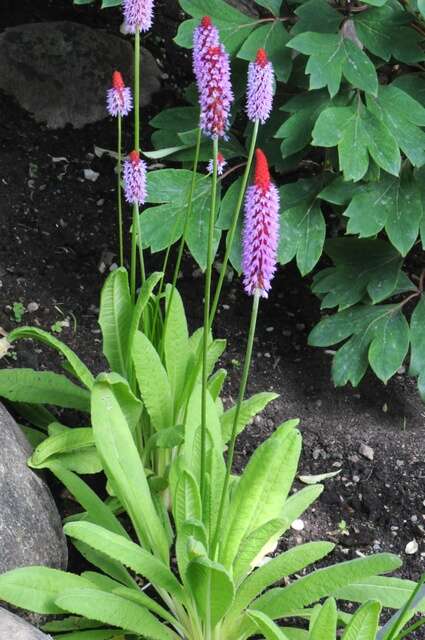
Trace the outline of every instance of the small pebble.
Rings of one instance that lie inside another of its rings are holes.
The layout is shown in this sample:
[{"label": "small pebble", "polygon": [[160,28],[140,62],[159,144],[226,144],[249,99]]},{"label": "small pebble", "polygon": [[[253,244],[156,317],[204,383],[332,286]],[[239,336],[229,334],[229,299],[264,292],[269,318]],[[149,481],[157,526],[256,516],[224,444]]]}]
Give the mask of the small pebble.
[{"label": "small pebble", "polygon": [[90,169],[85,169],[84,172],[84,178],[89,181],[94,182],[96,182],[98,179],[100,175],[99,173],[94,171]]},{"label": "small pebble", "polygon": [[292,523],[291,528],[296,531],[302,531],[305,527],[303,520],[299,519],[297,519]]},{"label": "small pebble", "polygon": [[418,551],[418,544],[416,540],[414,539],[407,544],[405,548],[405,552],[406,554],[411,555],[416,554]]},{"label": "small pebble", "polygon": [[37,302],[30,302],[27,306],[27,311],[31,313],[34,312],[38,311],[38,310],[40,306]]},{"label": "small pebble", "polygon": [[373,461],[374,459],[374,449],[366,444],[362,443],[359,448],[359,453],[364,457],[369,460]]}]

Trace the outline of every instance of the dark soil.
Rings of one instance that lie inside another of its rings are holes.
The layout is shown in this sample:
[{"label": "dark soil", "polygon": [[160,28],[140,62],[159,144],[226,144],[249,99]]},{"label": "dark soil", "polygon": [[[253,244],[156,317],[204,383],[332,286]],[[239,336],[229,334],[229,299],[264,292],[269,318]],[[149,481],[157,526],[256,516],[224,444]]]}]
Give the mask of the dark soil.
[{"label": "dark soil", "polygon": [[[270,299],[262,304],[256,350],[248,391],[276,390],[281,396],[252,424],[238,442],[237,465],[241,469],[257,445],[285,419],[299,416],[305,440],[300,472],[305,475],[341,470],[337,477],[326,482],[326,489],[317,504],[303,517],[304,530],[291,532],[286,545],[308,540],[331,539],[338,544],[332,560],[348,559],[376,551],[392,551],[402,556],[404,564],[400,575],[417,580],[424,571],[425,551],[425,473],[424,408],[413,382],[402,372],[385,386],[370,374],[358,389],[333,389],[330,378],[331,354],[307,346],[307,335],[319,318],[319,304],[294,267],[288,267],[280,271]],[[109,148],[115,147],[115,123],[107,120],[80,130],[50,131],[35,122],[9,98],[0,94],[0,325],[6,332],[17,326],[12,307],[15,302],[40,305],[35,311],[24,313],[22,323],[60,330],[60,335],[96,373],[104,368],[97,317],[100,288],[111,263],[116,260],[115,202],[113,163],[110,159],[93,157],[94,145]],[[240,282],[236,280],[225,289],[214,334],[228,337],[228,350],[222,362],[232,375],[225,389],[226,402],[236,399],[250,311],[249,301],[242,293]],[[8,9],[0,8],[0,29],[29,21],[69,19],[116,31],[121,21],[118,11],[101,12],[88,7],[73,8],[70,0],[11,0]],[[188,60],[170,41],[176,30],[179,15],[167,12],[145,44],[159,59],[164,71],[175,71],[155,100],[155,105],[143,112],[143,118],[179,99],[178,93],[187,81]],[[202,281],[192,261],[187,255],[180,284],[192,329],[201,324]],[[52,367],[51,353],[24,345],[17,346],[16,354],[2,361],[2,366]],[[83,171],[90,168],[101,174],[96,183],[84,179]],[[420,550],[411,556],[405,553],[406,544],[415,539]],[[359,450],[363,443],[374,449],[373,460],[365,458]],[[158,266],[159,258],[154,256],[151,266]]]}]

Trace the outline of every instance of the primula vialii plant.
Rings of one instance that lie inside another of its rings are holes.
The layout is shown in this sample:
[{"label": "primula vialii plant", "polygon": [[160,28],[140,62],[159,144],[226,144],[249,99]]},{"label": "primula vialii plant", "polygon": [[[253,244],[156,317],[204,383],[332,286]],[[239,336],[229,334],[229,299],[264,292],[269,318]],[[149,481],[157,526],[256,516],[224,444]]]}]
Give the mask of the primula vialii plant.
[{"label": "primula vialii plant", "polygon": [[[424,585],[383,576],[400,567],[400,560],[392,554],[377,554],[309,571],[305,570],[331,553],[335,545],[319,541],[288,548],[280,543],[282,536],[320,494],[324,486],[318,483],[291,493],[301,451],[301,436],[295,419],[276,426],[271,436],[257,448],[240,476],[232,472],[236,440],[250,420],[276,396],[262,392],[245,400],[260,300],[268,298],[275,273],[279,238],[279,193],[271,175],[266,154],[257,147],[257,135],[272,113],[275,72],[264,50],[260,49],[249,67],[246,111],[253,128],[221,270],[212,296],[212,267],[216,250],[214,236],[221,179],[226,179],[223,146],[230,127],[233,96],[229,58],[211,19],[205,16],[194,31],[193,66],[199,93],[199,111],[195,122],[197,145],[192,173],[188,177],[180,240],[172,283],[165,283],[171,247],[166,248],[163,272],[146,274],[140,208],[148,203],[151,184],[168,169],[148,170],[140,144],[140,34],[152,27],[153,1],[124,0],[124,16],[135,41],[134,117],[135,135],[133,149],[122,152],[121,119],[129,115],[133,100],[118,71],[107,96],[109,113],[118,119],[118,227],[122,229],[121,179],[126,201],[132,208],[130,275],[123,265],[110,274],[101,293],[100,323],[104,350],[110,370],[96,377],[64,343],[40,329],[18,328],[7,337],[11,343],[23,337],[41,341],[64,356],[67,375],[23,369],[0,371],[0,394],[11,401],[32,426],[23,428],[35,447],[29,465],[50,470],[81,506],[81,511],[65,520],[65,533],[90,565],[81,576],[44,567],[19,568],[0,576],[0,598],[16,606],[57,617],[44,628],[58,640],[245,640],[254,636],[272,640],[402,640],[423,622],[407,623],[423,607]],[[243,205],[243,285],[252,309],[238,401],[225,411],[220,396],[227,371],[214,368],[226,345],[211,334],[227,265]],[[205,276],[204,325],[189,337],[184,307],[176,283],[187,238],[188,221],[195,213],[194,193],[200,184],[206,191],[209,206],[207,254]],[[70,428],[45,405],[77,410],[83,426]],[[103,472],[107,498],[98,496],[80,476]],[[213,157],[206,175],[197,173],[201,144],[205,139]],[[380,626],[381,607],[401,608],[384,626]],[[338,606],[347,600],[361,605],[356,609]],[[121,230],[119,248],[125,265]]]}]

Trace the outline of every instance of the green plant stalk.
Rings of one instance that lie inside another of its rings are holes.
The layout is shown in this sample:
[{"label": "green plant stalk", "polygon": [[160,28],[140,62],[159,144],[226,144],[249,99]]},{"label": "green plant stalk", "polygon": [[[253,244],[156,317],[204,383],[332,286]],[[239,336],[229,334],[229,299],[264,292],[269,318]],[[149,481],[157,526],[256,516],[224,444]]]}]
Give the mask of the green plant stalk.
[{"label": "green plant stalk", "polygon": [[216,215],[218,172],[218,137],[213,137],[213,174],[212,185],[211,208],[209,222],[207,252],[207,259],[205,283],[204,306],[204,322],[202,356],[202,373],[201,430],[200,491],[203,505],[204,504],[205,492],[206,454],[207,428],[207,412],[208,352],[210,306],[211,290],[214,232]]},{"label": "green plant stalk", "polygon": [[232,222],[227,238],[227,244],[224,258],[215,292],[210,315],[209,326],[209,330],[212,327],[217,310],[230,256],[233,246],[236,231],[240,214],[242,207],[247,186],[252,164],[258,136],[259,126],[259,121],[257,120],[254,125],[250,146],[247,163],[243,177],[242,184]]},{"label": "green plant stalk", "polygon": [[214,558],[216,552],[221,523],[223,517],[225,504],[230,482],[232,468],[236,443],[238,434],[238,423],[245,394],[251,363],[260,299],[260,293],[257,291],[254,295],[253,300],[250,324],[246,351],[240,389],[239,396],[234,418],[230,443],[227,455],[226,466],[226,472],[217,520],[215,533],[212,546],[212,558]]},{"label": "green plant stalk", "polygon": [[[140,153],[140,30],[138,26],[135,33],[134,54],[134,150]],[[137,259],[136,255],[137,251],[137,237],[139,222],[136,218],[135,214],[136,210],[134,206],[133,211],[132,238],[131,261],[131,269],[130,286],[132,299],[135,303],[136,295],[136,279]]]},{"label": "green plant stalk", "polygon": [[[184,249],[186,242],[187,233],[189,222],[193,209],[193,199],[195,191],[197,171],[199,162],[202,133],[200,126],[198,130],[193,169],[192,178],[187,207],[182,235],[180,242],[172,283],[172,288],[170,293],[170,297],[165,316],[164,325],[163,337],[165,337],[168,324],[169,312],[170,308],[171,308],[178,277],[180,270]],[[169,247],[164,261],[163,270],[163,277],[161,281],[158,297],[158,305],[159,303],[159,297],[162,290],[165,274],[168,262],[170,245]],[[161,349],[161,358],[163,354],[163,342],[162,340]],[[155,315],[154,327],[153,330],[155,329],[156,319]]]},{"label": "green plant stalk", "polygon": [[118,170],[117,197],[118,216],[119,238],[119,246],[120,266],[123,268],[124,264],[123,219],[122,206],[122,189],[121,185],[122,169],[122,118],[120,114],[118,117]]}]

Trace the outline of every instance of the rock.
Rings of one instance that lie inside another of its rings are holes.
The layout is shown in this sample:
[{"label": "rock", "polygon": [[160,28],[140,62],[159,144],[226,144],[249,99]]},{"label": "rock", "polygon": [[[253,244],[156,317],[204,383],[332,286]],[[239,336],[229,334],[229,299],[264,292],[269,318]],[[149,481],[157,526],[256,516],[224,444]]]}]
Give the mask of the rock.
[{"label": "rock", "polygon": [[0,608],[0,640],[52,640],[51,637],[44,634],[34,627],[17,616],[2,608]]},{"label": "rock", "polygon": [[405,548],[405,553],[409,555],[413,555],[417,553],[418,551],[418,544],[416,540],[414,539],[407,544]]},{"label": "rock", "polygon": [[296,531],[302,531],[305,527],[304,521],[300,519],[296,519],[291,525],[291,528]]},{"label": "rock", "polygon": [[374,449],[371,447],[362,443],[359,448],[359,452],[362,456],[371,461],[375,460],[374,459]]},{"label": "rock", "polygon": [[[46,123],[50,128],[60,128],[69,123],[78,128],[106,117],[105,94],[110,85],[113,70],[119,69],[128,83],[132,77],[132,46],[129,40],[73,22],[47,22],[22,25],[7,29],[0,35],[0,89],[13,96],[23,108],[32,113],[37,121]],[[141,92],[141,105],[149,104],[152,96],[160,87],[161,72],[154,58],[149,51],[142,49],[143,70]]]},{"label": "rock", "polygon": [[67,545],[62,529],[61,519],[49,490],[43,480],[27,466],[27,461],[32,449],[20,429],[2,405],[0,405],[0,574],[15,568],[30,565],[44,565],[56,568],[66,569],[67,563]]}]

